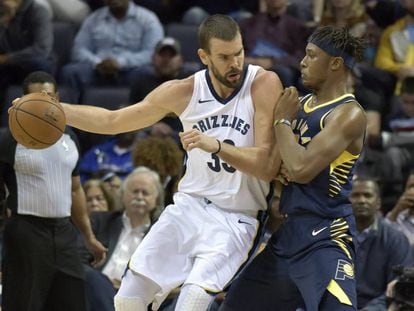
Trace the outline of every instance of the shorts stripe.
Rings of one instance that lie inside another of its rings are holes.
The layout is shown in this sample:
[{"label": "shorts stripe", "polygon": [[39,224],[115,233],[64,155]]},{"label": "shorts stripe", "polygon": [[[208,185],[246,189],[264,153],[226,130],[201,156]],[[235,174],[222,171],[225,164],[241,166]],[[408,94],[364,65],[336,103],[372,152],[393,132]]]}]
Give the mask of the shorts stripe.
[{"label": "shorts stripe", "polygon": [[327,287],[327,290],[334,296],[343,304],[347,305],[352,306],[352,303],[348,296],[345,292],[335,280],[331,279],[331,280]]}]

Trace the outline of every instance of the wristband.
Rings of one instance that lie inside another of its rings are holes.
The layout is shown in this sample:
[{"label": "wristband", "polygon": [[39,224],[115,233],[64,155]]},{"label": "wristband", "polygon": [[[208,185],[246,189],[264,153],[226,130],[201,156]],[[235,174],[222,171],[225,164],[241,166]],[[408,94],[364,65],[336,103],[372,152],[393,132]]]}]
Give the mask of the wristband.
[{"label": "wristband", "polygon": [[289,120],[285,119],[277,119],[276,121],[275,119],[274,125],[275,127],[280,124],[284,124],[290,127],[292,126],[291,122]]},{"label": "wristband", "polygon": [[221,144],[220,140],[216,139],[216,140],[218,143],[218,150],[215,152],[211,154],[214,155],[218,154],[221,150]]}]

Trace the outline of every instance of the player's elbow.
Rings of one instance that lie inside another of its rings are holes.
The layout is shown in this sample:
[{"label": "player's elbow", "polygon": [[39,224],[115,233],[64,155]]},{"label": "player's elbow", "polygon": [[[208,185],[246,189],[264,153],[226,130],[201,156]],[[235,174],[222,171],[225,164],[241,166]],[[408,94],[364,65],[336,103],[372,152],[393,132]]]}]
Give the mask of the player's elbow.
[{"label": "player's elbow", "polygon": [[289,169],[289,176],[290,180],[297,183],[304,184],[309,183],[315,176],[311,173],[313,172],[309,170],[307,166],[303,165],[298,165]]}]

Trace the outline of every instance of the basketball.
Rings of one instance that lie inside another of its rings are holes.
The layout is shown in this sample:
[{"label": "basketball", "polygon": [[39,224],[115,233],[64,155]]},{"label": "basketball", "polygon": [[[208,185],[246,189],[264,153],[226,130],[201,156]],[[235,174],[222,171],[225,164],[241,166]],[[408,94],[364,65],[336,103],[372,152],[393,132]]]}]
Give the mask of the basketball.
[{"label": "basketball", "polygon": [[43,92],[44,93],[34,93],[28,94],[22,97],[13,105],[9,111],[9,127],[13,136],[17,142],[28,148],[35,149],[42,149],[50,146],[57,142],[62,135],[64,131],[66,123],[66,119],[63,108],[56,99]]}]

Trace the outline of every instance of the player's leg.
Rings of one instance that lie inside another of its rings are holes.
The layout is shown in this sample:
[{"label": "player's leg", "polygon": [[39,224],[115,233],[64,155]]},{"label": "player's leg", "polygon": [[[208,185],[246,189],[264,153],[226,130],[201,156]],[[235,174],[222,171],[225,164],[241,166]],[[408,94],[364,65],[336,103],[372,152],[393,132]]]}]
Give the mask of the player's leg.
[{"label": "player's leg", "polygon": [[130,270],[128,270],[123,278],[121,285],[114,299],[115,311],[146,311],[149,305],[153,300],[157,292],[161,290],[160,286],[151,280],[142,275],[134,273]]},{"label": "player's leg", "polygon": [[208,310],[209,305],[211,304],[214,298],[213,294],[207,292],[206,290],[199,286],[194,284],[185,284],[181,289],[180,293],[175,310],[180,311],[195,311]]},{"label": "player's leg", "polygon": [[346,292],[337,284],[330,283],[327,290],[321,300],[318,310],[323,311],[328,311],[332,310],[339,311],[353,311],[357,310],[357,306],[350,300]]},{"label": "player's leg", "polygon": [[219,310],[222,311],[240,311],[273,310],[296,311],[299,307],[303,306],[303,302],[297,287],[292,281],[287,274],[287,267],[285,262],[279,258],[267,247],[264,251],[257,256],[246,268],[236,280],[231,284],[230,289],[226,297]]}]

